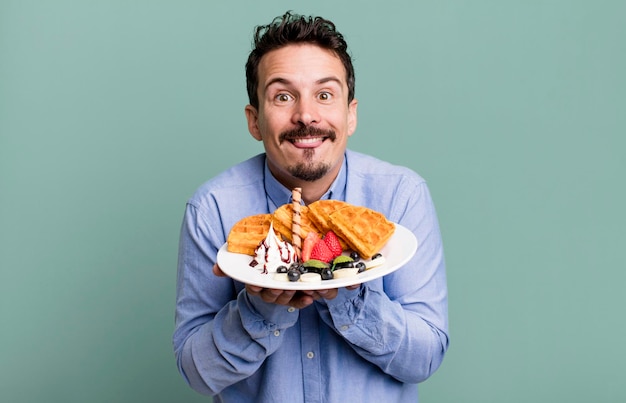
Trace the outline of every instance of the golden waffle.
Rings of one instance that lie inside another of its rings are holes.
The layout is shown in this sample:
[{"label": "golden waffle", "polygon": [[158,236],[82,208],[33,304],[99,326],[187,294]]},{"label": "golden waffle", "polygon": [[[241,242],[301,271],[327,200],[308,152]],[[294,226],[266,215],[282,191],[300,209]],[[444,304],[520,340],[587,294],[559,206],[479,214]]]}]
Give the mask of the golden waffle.
[{"label": "golden waffle", "polygon": [[[318,200],[308,205],[308,215],[311,220],[319,230],[322,235],[327,233],[331,229],[334,233],[333,227],[329,219],[329,215],[341,208],[351,206],[349,203],[343,201],[328,199],[324,200]],[[348,243],[337,233],[336,234],[339,239],[341,245],[344,250],[348,249],[349,247]]]},{"label": "golden waffle", "polygon": [[255,250],[258,246],[266,237],[270,228],[272,214],[259,214],[246,217],[237,222],[230,230],[227,240],[227,251],[235,253],[240,253],[255,256]]},{"label": "golden waffle", "polygon": [[387,220],[383,214],[367,208],[358,206],[349,206],[338,209],[329,215],[329,219],[335,233],[342,238],[364,259],[369,259],[382,248],[389,239],[395,230],[395,224]]},{"label": "golden waffle", "polygon": [[[273,214],[273,226],[277,233],[279,233],[283,238],[289,242],[292,242],[293,205],[289,204],[284,204],[276,209]],[[310,218],[309,211],[307,206],[301,206],[300,238],[304,240],[310,231],[320,232],[313,223]]]},{"label": "golden waffle", "polygon": [[328,199],[324,200],[318,200],[308,205],[309,213],[310,218],[319,230],[325,233],[332,228],[329,218],[330,214],[343,207],[349,206],[349,203],[337,200]]}]

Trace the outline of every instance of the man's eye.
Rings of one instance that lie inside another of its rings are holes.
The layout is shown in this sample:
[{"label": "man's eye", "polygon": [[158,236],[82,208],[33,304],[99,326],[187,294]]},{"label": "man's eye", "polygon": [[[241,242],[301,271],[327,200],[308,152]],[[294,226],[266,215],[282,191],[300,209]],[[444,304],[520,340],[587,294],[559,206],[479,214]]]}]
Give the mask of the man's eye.
[{"label": "man's eye", "polygon": [[287,94],[283,93],[279,94],[278,94],[275,99],[279,102],[288,102],[291,100],[291,96]]},{"label": "man's eye", "polygon": [[322,92],[318,95],[318,99],[319,99],[322,101],[327,101],[331,99],[332,97],[332,95],[328,92]]}]

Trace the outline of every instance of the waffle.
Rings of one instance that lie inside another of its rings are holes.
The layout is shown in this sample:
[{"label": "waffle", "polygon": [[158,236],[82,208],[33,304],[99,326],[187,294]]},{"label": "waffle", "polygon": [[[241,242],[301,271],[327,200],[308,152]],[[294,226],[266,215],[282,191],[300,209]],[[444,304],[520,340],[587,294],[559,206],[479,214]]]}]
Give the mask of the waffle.
[{"label": "waffle", "polygon": [[368,208],[357,206],[346,206],[333,212],[328,216],[332,227],[336,234],[345,240],[352,249],[358,252],[361,257],[365,259],[369,259],[383,247],[395,231],[395,226],[392,222],[388,221],[384,215]]},{"label": "waffle", "polygon": [[[292,242],[293,206],[290,204],[284,204],[275,210],[272,216],[273,227],[283,238],[289,242]],[[311,231],[319,232],[319,231],[310,218],[309,210],[307,206],[301,206],[300,238],[305,239],[307,234]]]},{"label": "waffle", "polygon": [[350,206],[348,203],[337,200],[327,199],[325,200],[318,200],[308,205],[309,212],[308,213],[309,217],[320,231],[324,233],[332,229],[329,219],[330,214],[343,207]]},{"label": "waffle", "polygon": [[259,214],[246,217],[237,222],[230,230],[227,240],[227,251],[235,253],[240,253],[255,256],[255,250],[258,246],[266,237],[270,227],[272,216],[271,214]]},{"label": "waffle", "polygon": [[[330,230],[334,230],[329,218],[329,215],[341,208],[351,206],[349,203],[337,200],[326,199],[316,201],[308,205],[308,215],[311,220],[319,230],[321,234],[324,234]],[[337,233],[341,245],[344,250],[350,248],[349,244]]]}]

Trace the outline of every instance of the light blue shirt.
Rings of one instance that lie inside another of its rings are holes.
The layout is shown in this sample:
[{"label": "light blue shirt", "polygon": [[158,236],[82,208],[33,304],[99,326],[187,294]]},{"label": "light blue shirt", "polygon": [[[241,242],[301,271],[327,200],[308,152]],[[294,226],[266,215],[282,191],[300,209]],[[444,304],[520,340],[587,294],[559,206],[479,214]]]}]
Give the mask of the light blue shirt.
[{"label": "light blue shirt", "polygon": [[244,216],[271,212],[280,205],[290,202],[291,190],[284,187],[269,173],[263,153],[229,169],[202,185],[187,202],[180,238],[175,325],[173,342],[179,370],[191,387],[200,393],[213,395],[216,402],[416,402],[418,397],[417,384],[427,379],[440,365],[448,346],[447,293],[444,256],[438,221],[426,182],[414,172],[353,151],[348,150],[340,174],[324,197],[342,200],[383,212],[388,219],[409,228],[418,239],[418,250],[407,265],[382,278],[365,283],[355,290],[340,289],[336,299],[320,300],[301,310],[263,302],[260,298],[248,295],[241,283],[211,274],[218,250],[225,242],[230,228]]}]

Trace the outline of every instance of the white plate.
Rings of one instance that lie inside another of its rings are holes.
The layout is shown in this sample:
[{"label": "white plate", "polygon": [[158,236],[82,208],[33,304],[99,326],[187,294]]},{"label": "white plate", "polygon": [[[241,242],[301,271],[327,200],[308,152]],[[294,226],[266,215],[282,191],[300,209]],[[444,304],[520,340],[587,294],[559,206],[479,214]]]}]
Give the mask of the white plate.
[{"label": "white plate", "polygon": [[285,290],[314,290],[346,287],[351,285],[363,283],[386,275],[398,269],[408,262],[417,250],[417,240],[412,232],[405,227],[395,223],[396,227],[393,235],[380,252],[385,258],[385,264],[369,269],[353,277],[328,280],[321,280],[317,282],[292,282],[276,280],[273,277],[274,273],[263,274],[257,269],[249,265],[253,258],[252,256],[227,251],[227,243],[218,250],[217,261],[222,271],[235,280],[260,287]]}]

